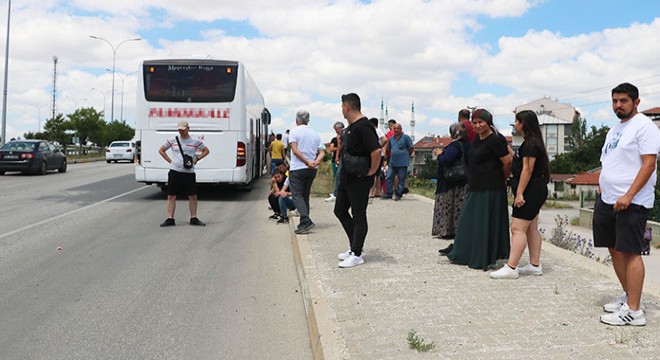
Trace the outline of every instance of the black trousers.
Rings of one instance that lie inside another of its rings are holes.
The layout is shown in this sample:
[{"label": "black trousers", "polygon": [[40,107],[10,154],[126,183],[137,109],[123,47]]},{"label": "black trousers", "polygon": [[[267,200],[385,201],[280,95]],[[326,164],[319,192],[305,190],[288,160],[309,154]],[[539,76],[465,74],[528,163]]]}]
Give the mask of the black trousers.
[{"label": "black trousers", "polygon": [[[336,197],[334,213],[342,225],[348,237],[351,251],[357,256],[361,256],[368,229],[367,216],[366,212],[369,199],[369,192],[374,180],[373,176],[361,177],[355,177],[346,175],[341,177]],[[349,209],[352,211],[349,215]]]},{"label": "black trousers", "polygon": [[271,195],[268,196],[268,200],[269,204],[272,209],[274,213],[279,214],[280,212],[278,197],[275,196],[271,194]]}]

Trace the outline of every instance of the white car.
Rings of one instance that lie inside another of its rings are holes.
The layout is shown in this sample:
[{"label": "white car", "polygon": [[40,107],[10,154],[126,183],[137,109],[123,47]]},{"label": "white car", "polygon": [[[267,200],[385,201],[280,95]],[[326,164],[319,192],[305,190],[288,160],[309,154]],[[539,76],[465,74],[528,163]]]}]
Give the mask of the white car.
[{"label": "white car", "polygon": [[120,160],[126,160],[131,162],[135,162],[135,155],[136,151],[135,147],[135,143],[131,141],[114,141],[107,147],[105,155],[107,164],[113,161],[116,162]]}]

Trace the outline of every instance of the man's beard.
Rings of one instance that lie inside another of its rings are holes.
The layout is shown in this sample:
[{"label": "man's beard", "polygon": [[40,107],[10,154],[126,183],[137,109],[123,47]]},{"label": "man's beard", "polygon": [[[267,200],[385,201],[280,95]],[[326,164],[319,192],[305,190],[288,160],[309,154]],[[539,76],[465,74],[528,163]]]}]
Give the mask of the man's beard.
[{"label": "man's beard", "polygon": [[633,113],[633,111],[627,112],[629,113],[619,112],[615,111],[615,115],[620,119],[622,120],[630,118]]}]

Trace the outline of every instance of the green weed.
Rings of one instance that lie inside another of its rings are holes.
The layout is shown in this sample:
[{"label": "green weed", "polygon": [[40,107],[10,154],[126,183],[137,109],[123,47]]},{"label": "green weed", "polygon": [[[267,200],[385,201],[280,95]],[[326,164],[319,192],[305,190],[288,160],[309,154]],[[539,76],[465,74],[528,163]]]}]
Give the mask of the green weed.
[{"label": "green weed", "polygon": [[407,340],[410,348],[418,351],[419,352],[427,352],[435,348],[435,342],[428,343],[423,339],[419,337],[414,329],[408,333]]}]

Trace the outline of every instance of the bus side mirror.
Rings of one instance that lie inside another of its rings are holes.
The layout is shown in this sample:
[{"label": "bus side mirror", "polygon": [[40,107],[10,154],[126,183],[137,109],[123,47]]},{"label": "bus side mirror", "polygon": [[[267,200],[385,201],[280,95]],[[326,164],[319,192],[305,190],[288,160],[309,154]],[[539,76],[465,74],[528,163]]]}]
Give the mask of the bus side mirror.
[{"label": "bus side mirror", "polygon": [[262,122],[265,124],[270,125],[271,123],[271,115],[268,109],[265,108],[262,112]]}]

